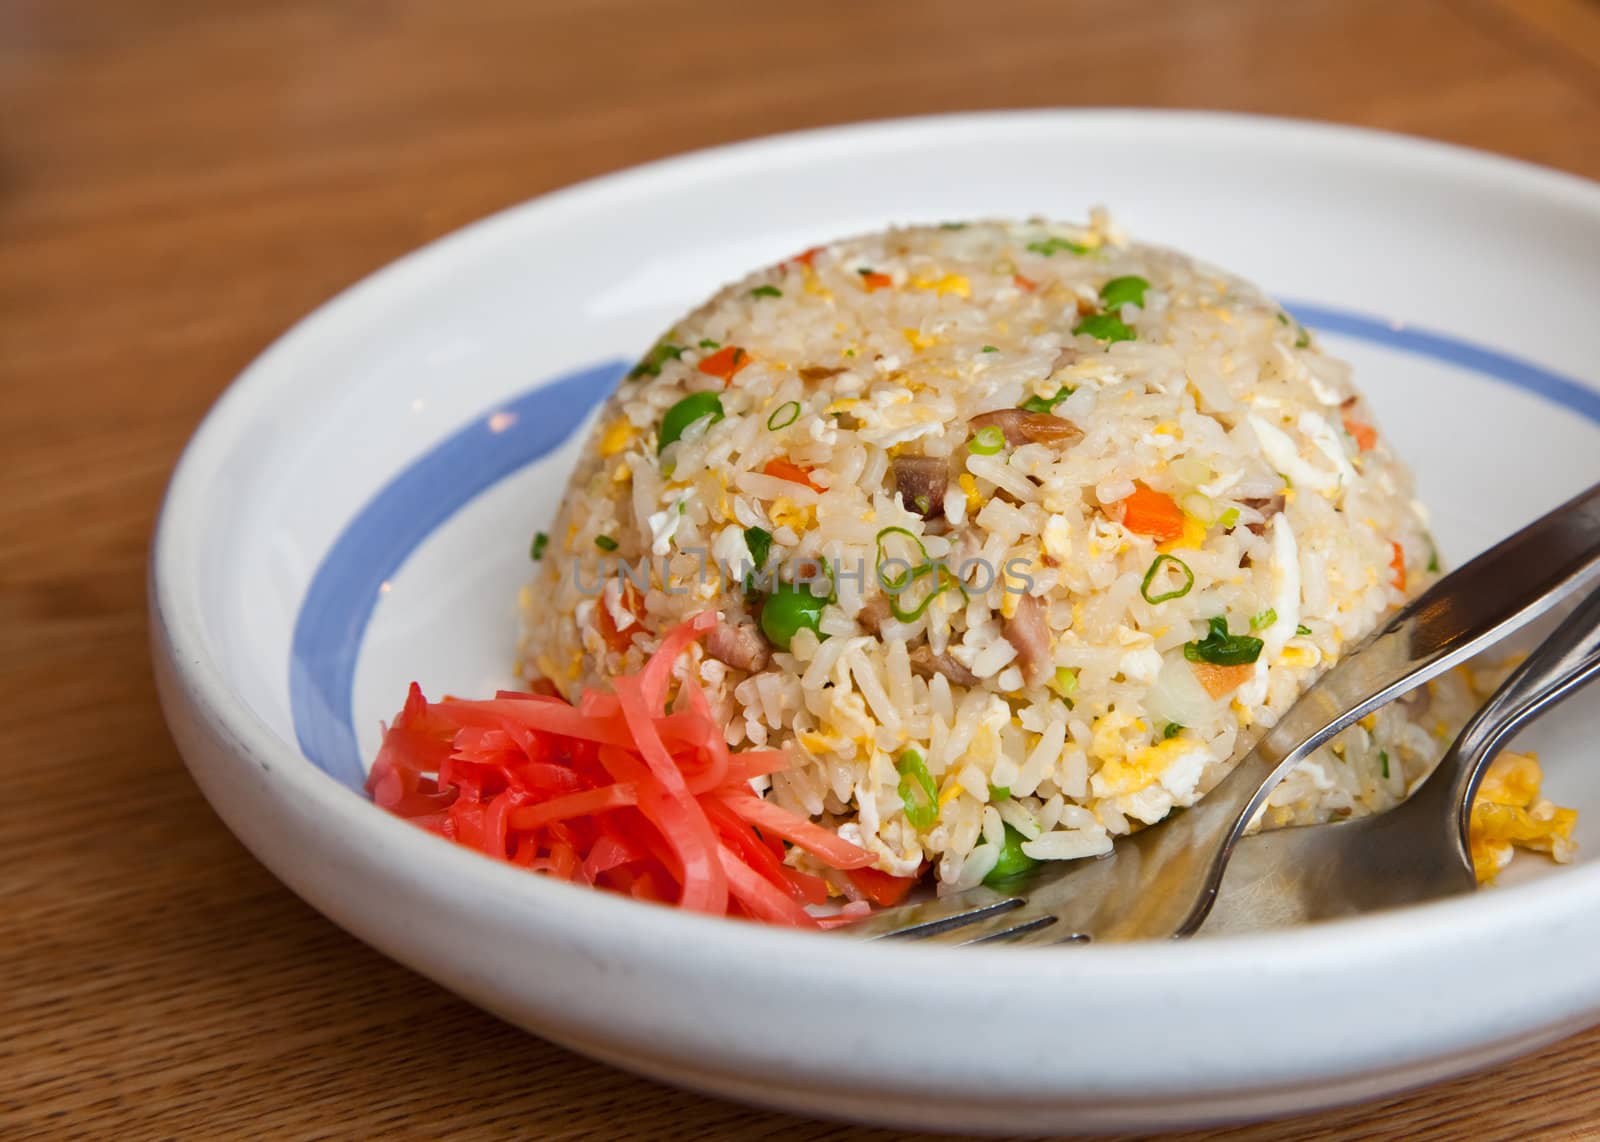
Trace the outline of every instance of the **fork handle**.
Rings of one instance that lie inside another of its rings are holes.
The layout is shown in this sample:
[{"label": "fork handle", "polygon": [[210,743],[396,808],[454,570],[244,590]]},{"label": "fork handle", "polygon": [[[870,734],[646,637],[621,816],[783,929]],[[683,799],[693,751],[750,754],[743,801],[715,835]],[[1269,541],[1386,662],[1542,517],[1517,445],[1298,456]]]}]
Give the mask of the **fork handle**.
[{"label": "fork handle", "polygon": [[1192,817],[1190,844],[1214,852],[1199,901],[1175,934],[1190,935],[1208,914],[1233,846],[1281,779],[1299,762],[1353,722],[1453,666],[1541,614],[1577,588],[1600,564],[1600,485],[1595,485],[1464,564],[1396,613],[1391,620],[1328,671],[1198,805],[1207,809],[1202,815],[1189,810],[1170,823],[1179,826]]}]

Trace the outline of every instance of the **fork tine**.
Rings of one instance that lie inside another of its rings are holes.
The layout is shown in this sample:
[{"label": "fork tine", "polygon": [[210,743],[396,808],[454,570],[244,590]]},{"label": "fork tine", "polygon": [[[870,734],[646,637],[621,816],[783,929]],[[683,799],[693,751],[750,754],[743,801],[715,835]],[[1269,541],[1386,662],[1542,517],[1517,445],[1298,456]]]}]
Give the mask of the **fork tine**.
[{"label": "fork tine", "polygon": [[927,938],[927,942],[963,946],[1004,942],[1009,945],[1041,945],[1086,942],[1090,937],[1063,923],[1053,912],[1034,905],[989,914],[959,927],[936,932]]},{"label": "fork tine", "polygon": [[849,926],[846,930],[852,935],[866,939],[922,939],[948,932],[1006,913],[1023,905],[1023,898],[980,887],[925,902],[886,909]]}]

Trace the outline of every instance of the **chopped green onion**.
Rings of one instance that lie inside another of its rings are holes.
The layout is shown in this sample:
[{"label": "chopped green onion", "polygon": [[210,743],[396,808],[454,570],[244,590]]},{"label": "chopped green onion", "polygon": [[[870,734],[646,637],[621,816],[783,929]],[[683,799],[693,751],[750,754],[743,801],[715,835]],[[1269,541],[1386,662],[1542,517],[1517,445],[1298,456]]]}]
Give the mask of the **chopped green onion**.
[{"label": "chopped green onion", "polygon": [[1021,847],[1027,839],[1011,825],[1005,824],[1000,854],[994,866],[982,882],[987,885],[1003,884],[1030,870],[1037,865],[1038,861],[1024,853]]},{"label": "chopped green onion", "polygon": [[683,347],[664,341],[654,346],[627,375],[629,380],[645,375],[654,377],[660,375],[662,368],[667,361],[679,359],[683,351]]},{"label": "chopped green onion", "polygon": [[993,353],[999,351],[997,347],[992,345],[984,345],[981,349],[981,353]]},{"label": "chopped green onion", "polygon": [[[919,574],[918,569],[927,565],[927,551],[921,540],[912,532],[903,527],[891,526],[881,529],[877,534],[875,572],[881,585],[890,592],[902,591]],[[885,551],[885,539],[895,535],[902,536],[916,548],[917,557],[915,561],[909,559],[897,560],[909,565],[908,570],[892,578],[886,576],[883,567],[886,560],[896,558]]]},{"label": "chopped green onion", "polygon": [[699,341],[698,348],[715,350],[721,348],[721,343],[712,339],[707,338]]},{"label": "chopped green onion", "polygon": [[927,494],[920,494],[913,497],[912,505],[919,514],[926,517],[930,513],[932,506],[931,497]]},{"label": "chopped green onion", "polygon": [[1056,406],[1067,399],[1075,390],[1068,386],[1061,386],[1051,397],[1045,398],[1034,395],[1025,400],[1019,407],[1026,411],[1049,414],[1053,412]]},{"label": "chopped green onion", "polygon": [[991,455],[999,452],[1005,447],[1005,438],[1003,430],[999,426],[990,424],[979,429],[970,440],[968,446],[972,453],[982,455]]},{"label": "chopped green onion", "polygon": [[1174,722],[1169,722],[1164,727],[1162,733],[1163,740],[1169,740],[1179,735],[1185,727],[1182,724]]},{"label": "chopped green onion", "polygon": [[843,356],[848,357],[855,357],[856,353],[854,349],[846,349],[843,354]]},{"label": "chopped green onion", "polygon": [[1389,779],[1390,775],[1390,769],[1389,756],[1386,751],[1379,750],[1379,758],[1381,765],[1381,772],[1384,779]]},{"label": "chopped green onion", "polygon": [[618,541],[608,535],[601,534],[594,537],[594,545],[601,550],[608,552],[613,552],[617,550],[619,546]]},{"label": "chopped green onion", "polygon": [[547,534],[541,531],[536,533],[532,539],[530,547],[530,556],[532,560],[537,561],[541,560],[548,544],[549,538]]},{"label": "chopped green onion", "polygon": [[1135,340],[1138,335],[1118,317],[1109,313],[1101,313],[1086,317],[1073,328],[1074,335],[1088,335],[1107,342]]},{"label": "chopped green onion", "polygon": [[1426,570],[1431,573],[1439,573],[1440,567],[1437,550],[1430,541],[1430,556],[1426,566]]},{"label": "chopped green onion", "polygon": [[1284,312],[1280,310],[1276,315],[1278,322],[1287,327],[1292,327],[1296,332],[1295,347],[1302,348],[1309,346],[1309,334],[1299,322],[1293,320]]},{"label": "chopped green onion", "polygon": [[793,636],[802,628],[809,629],[823,637],[820,631],[820,618],[822,610],[828,603],[827,599],[813,595],[806,584],[781,584],[766,599],[762,606],[759,625],[769,641],[780,650],[789,651]]},{"label": "chopped green onion", "polygon": [[903,804],[906,818],[918,832],[930,828],[939,818],[937,786],[921,754],[913,748],[902,752],[896,764],[897,771],[901,776],[898,786],[898,792]]},{"label": "chopped green onion", "polygon": [[768,418],[767,425],[769,430],[777,430],[793,424],[798,418],[801,412],[801,407],[798,401],[790,400],[779,406]]},{"label": "chopped green onion", "polygon": [[1273,607],[1268,609],[1250,618],[1250,627],[1251,631],[1260,630],[1271,626],[1277,621],[1278,615]]},{"label": "chopped green onion", "polygon": [[901,582],[916,582],[932,573],[935,585],[914,608],[906,609],[901,607],[901,593],[890,593],[890,613],[902,622],[916,622],[941,594],[953,587],[962,593],[962,598],[966,598],[966,588],[950,569],[940,563],[924,563],[911,571]]},{"label": "chopped green onion", "polygon": [[1296,636],[1307,636],[1313,633],[1311,629],[1303,624],[1299,624],[1296,628]]},{"label": "chopped green onion", "polygon": [[[1140,593],[1147,603],[1154,605],[1186,596],[1194,585],[1195,577],[1188,565],[1176,557],[1169,554],[1160,554],[1153,560],[1144,577],[1140,589]],[[1155,595],[1150,595],[1150,587],[1164,563],[1170,563],[1181,571],[1185,579],[1180,588]]]},{"label": "chopped green onion", "polygon": [[1067,251],[1080,255],[1090,253],[1090,247],[1070,240],[1052,236],[1044,240],[1027,243],[1026,250],[1045,256],[1053,256],[1056,252]]},{"label": "chopped green onion", "polygon": [[1240,517],[1240,510],[1236,507],[1231,507],[1222,513],[1217,522],[1223,529],[1230,529],[1236,525]]},{"label": "chopped green onion", "polygon": [[697,392],[682,399],[667,409],[662,420],[658,445],[658,453],[681,438],[682,434],[693,424],[709,416],[711,424],[724,418],[724,411],[719,395],[713,392]]},{"label": "chopped green onion", "polygon": [[750,293],[752,297],[782,297],[782,291],[778,288],[771,285],[762,285],[751,290]]},{"label": "chopped green onion", "polygon": [[1186,660],[1193,662],[1202,662],[1222,666],[1248,665],[1257,661],[1264,646],[1263,640],[1248,635],[1230,636],[1226,617],[1218,616],[1209,620],[1209,633],[1202,639],[1185,643],[1183,648]]},{"label": "chopped green onion", "polygon": [[1142,308],[1146,291],[1150,288],[1150,283],[1142,277],[1135,275],[1128,275],[1111,279],[1101,287],[1099,294],[1103,308],[1109,311],[1115,311],[1125,304],[1131,304]]},{"label": "chopped green onion", "polygon": [[859,267],[856,272],[863,277],[873,274],[875,271],[870,267]]},{"label": "chopped green onion", "polygon": [[1078,686],[1078,677],[1076,669],[1067,667],[1057,667],[1054,676],[1049,684],[1049,688],[1062,698],[1069,699],[1075,693]]},{"label": "chopped green onion", "polygon": [[990,803],[1010,799],[1012,795],[1010,788],[1005,786],[990,785],[988,791]]},{"label": "chopped green onion", "polygon": [[765,564],[773,541],[773,535],[764,528],[753,526],[745,529],[743,535],[752,560],[752,569],[759,572]]}]

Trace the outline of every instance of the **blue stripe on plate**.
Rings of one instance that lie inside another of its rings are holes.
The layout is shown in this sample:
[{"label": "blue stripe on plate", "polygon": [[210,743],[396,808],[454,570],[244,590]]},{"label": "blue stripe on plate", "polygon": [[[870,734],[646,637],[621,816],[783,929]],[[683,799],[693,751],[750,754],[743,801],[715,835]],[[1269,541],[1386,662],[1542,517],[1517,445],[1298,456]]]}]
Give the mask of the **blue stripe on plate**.
[{"label": "blue stripe on plate", "polygon": [[[352,696],[354,675],[361,644],[382,586],[437,527],[493,484],[556,449],[613,388],[627,364],[611,361],[562,376],[519,397],[460,430],[413,462],[365,505],[332,545],[312,580],[297,618],[289,661],[291,711],[302,753],[321,769],[351,788],[361,789],[366,773],[353,730]],[[1600,425],[1600,390],[1485,346],[1369,316],[1309,303],[1289,303],[1287,307],[1301,322],[1320,333],[1357,339],[1455,365],[1528,391]]]},{"label": "blue stripe on plate", "polygon": [[1285,306],[1303,324],[1323,334],[1350,337],[1452,364],[1522,388],[1573,411],[1600,425],[1600,391],[1591,386],[1485,346],[1406,325],[1348,311],[1292,301]]},{"label": "blue stripe on plate", "polygon": [[290,657],[290,705],[300,747],[305,756],[342,783],[360,789],[366,777],[352,722],[352,696],[355,667],[365,631],[382,588],[417,547],[443,522],[500,480],[558,448],[615,386],[627,366],[623,361],[610,361],[563,376],[521,395],[462,428],[413,462],[366,504],[334,542],[312,580],[297,617]]}]

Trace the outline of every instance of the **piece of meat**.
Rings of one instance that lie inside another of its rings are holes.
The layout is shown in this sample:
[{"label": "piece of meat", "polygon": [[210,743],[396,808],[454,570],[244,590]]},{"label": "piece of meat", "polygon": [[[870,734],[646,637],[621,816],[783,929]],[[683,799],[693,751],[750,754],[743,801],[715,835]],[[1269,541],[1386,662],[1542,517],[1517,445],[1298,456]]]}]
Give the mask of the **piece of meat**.
[{"label": "piece of meat", "polygon": [[1053,414],[1034,412],[1018,408],[1009,408],[983,413],[970,419],[969,423],[975,430],[995,425],[1001,429],[1008,445],[1015,447],[1030,443],[1056,444],[1070,443],[1083,436],[1082,432],[1074,423]]},{"label": "piece of meat", "polygon": [[754,673],[765,668],[769,659],[769,646],[755,624],[747,622],[739,623],[719,622],[706,637],[705,648],[707,653],[732,667]]},{"label": "piece of meat", "polygon": [[1036,596],[1020,594],[1014,614],[1003,623],[1003,635],[1017,651],[1017,661],[1027,681],[1031,684],[1040,681],[1048,672],[1052,664],[1052,648],[1044,606]]},{"label": "piece of meat", "polygon": [[934,654],[925,643],[909,651],[910,664],[913,671],[923,678],[929,678],[935,673],[941,674],[954,684],[966,687],[978,686],[980,680],[965,667],[947,654]]},{"label": "piece of meat", "polygon": [[1264,517],[1263,521],[1247,524],[1247,529],[1258,536],[1265,535],[1267,522],[1273,517],[1283,511],[1286,505],[1286,497],[1281,494],[1268,498],[1252,498],[1239,501],[1245,506],[1260,513]]},{"label": "piece of meat", "polygon": [[1254,675],[1254,666],[1244,665],[1222,666],[1204,662],[1192,663],[1194,674],[1202,686],[1213,699],[1218,699],[1235,690]]},{"label": "piece of meat", "polygon": [[945,493],[949,478],[948,462],[942,458],[919,456],[901,456],[891,462],[896,490],[900,492],[906,508],[926,518],[943,515]]},{"label": "piece of meat", "polygon": [[815,382],[829,379],[845,371],[842,367],[805,366],[798,369],[798,374],[801,379],[808,382]]},{"label": "piece of meat", "polygon": [[866,601],[856,616],[856,620],[865,630],[874,635],[878,635],[884,622],[889,618],[892,612],[889,598],[879,593]]}]

